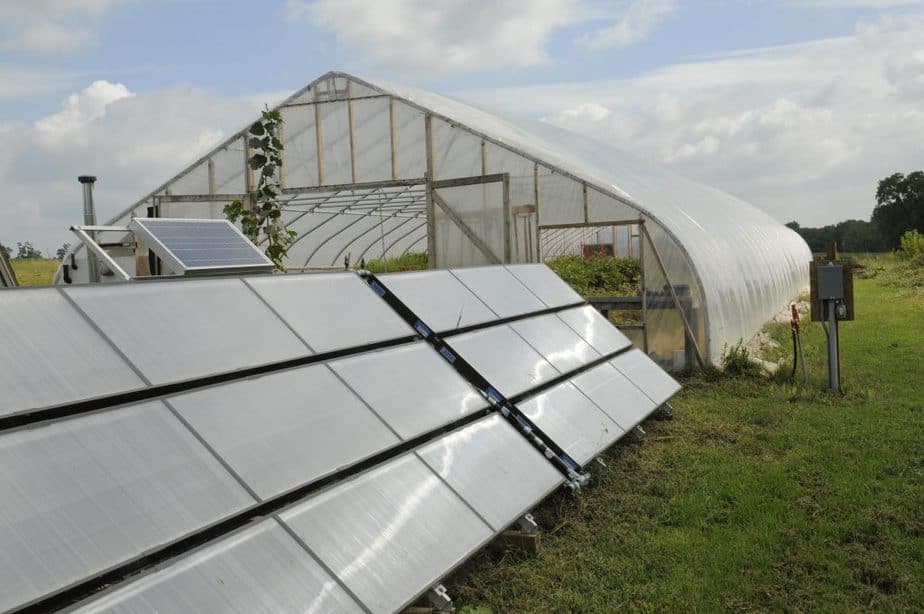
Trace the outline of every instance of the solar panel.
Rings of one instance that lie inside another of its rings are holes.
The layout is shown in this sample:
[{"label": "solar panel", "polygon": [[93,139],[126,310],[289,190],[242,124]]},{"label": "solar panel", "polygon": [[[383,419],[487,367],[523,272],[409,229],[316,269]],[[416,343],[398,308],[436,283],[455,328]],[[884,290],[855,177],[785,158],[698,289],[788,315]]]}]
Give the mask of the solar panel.
[{"label": "solar panel", "polygon": [[263,253],[232,224],[228,220],[212,219],[133,218],[128,226],[166,265],[172,272],[183,275],[272,271],[276,266]]},{"label": "solar panel", "polygon": [[573,370],[600,357],[599,353],[593,348],[555,314],[547,314],[542,316],[520,320],[511,323],[510,326],[557,369],[562,373]]},{"label": "solar panel", "polygon": [[630,430],[659,406],[608,362],[581,374],[571,380],[577,388],[587,396],[625,431]]},{"label": "solar panel", "polygon": [[558,316],[599,352],[604,355],[627,348],[632,346],[631,341],[594,308],[590,306],[584,306],[559,312]]},{"label": "solar panel", "polygon": [[401,438],[409,439],[472,413],[487,406],[485,399],[426,344],[420,342],[409,345],[364,354],[331,362],[331,367]]},{"label": "solar panel", "polygon": [[582,464],[586,464],[621,437],[626,432],[570,382],[566,382],[518,404],[519,408],[544,431],[563,447],[572,457]]},{"label": "solar panel", "polygon": [[58,290],[49,288],[11,290],[0,293],[0,408],[0,416],[26,410],[66,403],[144,387],[144,382]]},{"label": "solar panel", "polygon": [[419,453],[420,457],[497,532],[503,530],[563,482],[563,476],[497,413],[443,437],[423,447]]},{"label": "solar panel", "polygon": [[153,402],[0,434],[0,491],[3,495],[0,515],[0,610],[16,607],[182,535],[253,503],[252,499],[161,403]]},{"label": "solar panel", "polygon": [[653,402],[660,406],[680,390],[680,384],[669,375],[640,350],[633,350],[617,357],[610,363],[615,367],[626,377],[642,390]]},{"label": "solar panel", "polygon": [[373,612],[393,612],[401,609],[493,536],[493,530],[414,454],[408,454],[336,486],[280,514],[280,518],[304,541],[315,555]]},{"label": "solar panel", "polygon": [[398,442],[392,431],[323,364],[298,368],[209,388],[170,398],[170,403],[262,500],[317,479],[345,466],[357,462]]},{"label": "solar panel", "polygon": [[500,317],[505,318],[545,309],[546,305],[523,285],[519,280],[504,267],[490,266],[458,269],[452,269],[451,273]]},{"label": "solar panel", "polygon": [[364,611],[348,594],[275,520],[270,519],[231,535],[164,568],[128,583],[76,610],[79,614],[173,612],[220,612],[244,614],[259,612],[358,612]]},{"label": "solar panel", "polygon": [[491,310],[450,272],[446,270],[435,270],[388,274],[380,276],[383,283],[435,331],[442,332],[494,320],[499,317]]},{"label": "solar panel", "polygon": [[549,307],[559,307],[583,302],[585,300],[547,266],[543,264],[517,264],[506,266],[507,270],[511,273],[535,295]]},{"label": "solar panel", "polygon": [[451,338],[452,348],[469,362],[481,373],[486,375],[495,388],[508,398],[535,387],[558,376],[559,372],[541,355],[528,344],[506,324],[485,329],[466,333]]},{"label": "solar panel", "polygon": [[210,279],[71,287],[64,290],[150,382],[157,384],[193,378],[307,355],[311,352],[241,279]]},{"label": "solar panel", "polygon": [[365,285],[359,277],[351,273],[299,274],[251,278],[246,281],[317,353],[354,346],[364,345],[395,338],[412,336],[415,332]]}]

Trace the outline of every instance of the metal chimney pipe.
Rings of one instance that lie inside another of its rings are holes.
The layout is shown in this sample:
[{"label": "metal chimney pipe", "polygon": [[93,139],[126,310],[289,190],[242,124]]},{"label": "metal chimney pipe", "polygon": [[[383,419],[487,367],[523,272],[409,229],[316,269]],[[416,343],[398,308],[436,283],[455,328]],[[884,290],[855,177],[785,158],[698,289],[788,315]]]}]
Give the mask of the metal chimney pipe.
[{"label": "metal chimney pipe", "polygon": [[[93,186],[97,178],[89,175],[82,175],[78,177],[79,184],[82,184],[83,194],[83,203],[84,225],[89,226],[95,226],[97,223],[94,203],[93,198]],[[100,270],[98,261],[96,256],[91,250],[87,249],[88,274],[90,283],[99,283],[100,279]],[[88,232],[91,238],[95,238],[95,232]]]}]

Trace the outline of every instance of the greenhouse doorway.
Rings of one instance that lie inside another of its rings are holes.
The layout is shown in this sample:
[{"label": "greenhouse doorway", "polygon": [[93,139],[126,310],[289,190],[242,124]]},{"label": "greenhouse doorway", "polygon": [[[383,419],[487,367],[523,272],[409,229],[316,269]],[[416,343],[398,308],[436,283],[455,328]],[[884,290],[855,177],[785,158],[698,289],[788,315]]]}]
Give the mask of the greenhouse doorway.
[{"label": "greenhouse doorway", "polygon": [[504,173],[434,181],[430,183],[428,210],[428,237],[428,259],[432,268],[497,264],[511,261],[511,221],[509,199],[509,174]]}]

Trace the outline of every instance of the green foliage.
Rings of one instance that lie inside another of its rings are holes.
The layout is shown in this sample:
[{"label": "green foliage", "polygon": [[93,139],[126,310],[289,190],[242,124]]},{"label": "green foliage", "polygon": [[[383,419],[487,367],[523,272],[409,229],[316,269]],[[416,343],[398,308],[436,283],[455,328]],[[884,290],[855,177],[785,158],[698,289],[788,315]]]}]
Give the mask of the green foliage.
[{"label": "green foliage", "polygon": [[731,346],[724,344],[720,362],[722,370],[726,375],[733,376],[747,376],[758,375],[761,371],[759,366],[750,360],[750,350],[743,344],[743,340],[739,339],[737,343]]},{"label": "green foliage", "polygon": [[426,252],[411,252],[400,256],[391,258],[371,260],[365,263],[365,269],[373,273],[396,272],[403,271],[424,270],[428,268],[428,258]]},{"label": "green foliage", "polygon": [[224,208],[225,215],[233,223],[240,222],[243,233],[257,246],[262,239],[266,241],[265,253],[280,270],[284,270],[284,260],[289,248],[297,236],[297,232],[287,229],[282,221],[282,204],[278,201],[279,189],[278,172],[283,163],[282,152],[285,146],[279,136],[283,120],[280,111],[267,109],[262,112],[262,117],[249,128],[248,143],[253,152],[248,161],[250,169],[260,172],[255,189],[246,200],[235,200]]},{"label": "green foliage", "polygon": [[903,233],[910,229],[924,232],[924,172],[916,171],[905,175],[897,173],[880,180],[876,194],[877,204],[872,215],[872,221],[878,225],[887,242],[889,248],[897,247]]},{"label": "green foliage", "polygon": [[824,252],[829,242],[835,242],[839,250],[855,252],[881,252],[890,249],[877,224],[861,220],[848,220],[835,224],[817,228],[807,227],[802,227],[796,222],[790,222],[785,225],[800,234],[813,252]]},{"label": "green foliage", "polygon": [[566,256],[561,256],[545,262],[549,267],[582,296],[592,296],[637,295],[639,291],[640,267],[638,261],[630,258]]},{"label": "green foliage", "polygon": [[900,246],[895,255],[901,260],[919,263],[924,263],[924,236],[916,230],[909,230],[902,234],[900,238]]},{"label": "green foliage", "polygon": [[12,249],[0,243],[0,249],[4,252],[5,252],[7,257],[10,258],[12,257]]},{"label": "green foliage", "polygon": [[30,259],[39,259],[43,258],[41,251],[35,248],[30,240],[25,242],[17,242],[17,250],[15,259],[25,260]]}]

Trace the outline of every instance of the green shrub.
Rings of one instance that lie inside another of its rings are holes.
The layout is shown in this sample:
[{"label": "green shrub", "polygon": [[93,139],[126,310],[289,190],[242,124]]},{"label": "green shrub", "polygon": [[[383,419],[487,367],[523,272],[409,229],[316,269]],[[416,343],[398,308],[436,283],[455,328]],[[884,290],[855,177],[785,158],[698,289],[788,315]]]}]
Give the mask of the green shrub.
[{"label": "green shrub", "polygon": [[391,258],[371,260],[365,263],[365,269],[373,273],[398,272],[402,271],[423,270],[428,269],[428,257],[426,252],[411,252],[400,256]]},{"label": "green shrub", "polygon": [[602,257],[560,256],[545,262],[549,267],[582,296],[637,295],[639,291],[640,267],[638,261],[630,258]]},{"label": "green shrub", "polygon": [[743,340],[739,339],[737,343],[731,346],[724,344],[721,359],[722,369],[726,375],[735,376],[745,376],[756,375],[760,373],[760,367],[750,360],[750,353],[747,347],[743,344]]},{"label": "green shrub", "polygon": [[924,236],[916,230],[908,230],[900,238],[900,248],[896,253],[896,257],[901,260],[914,263],[920,265],[924,264]]}]

